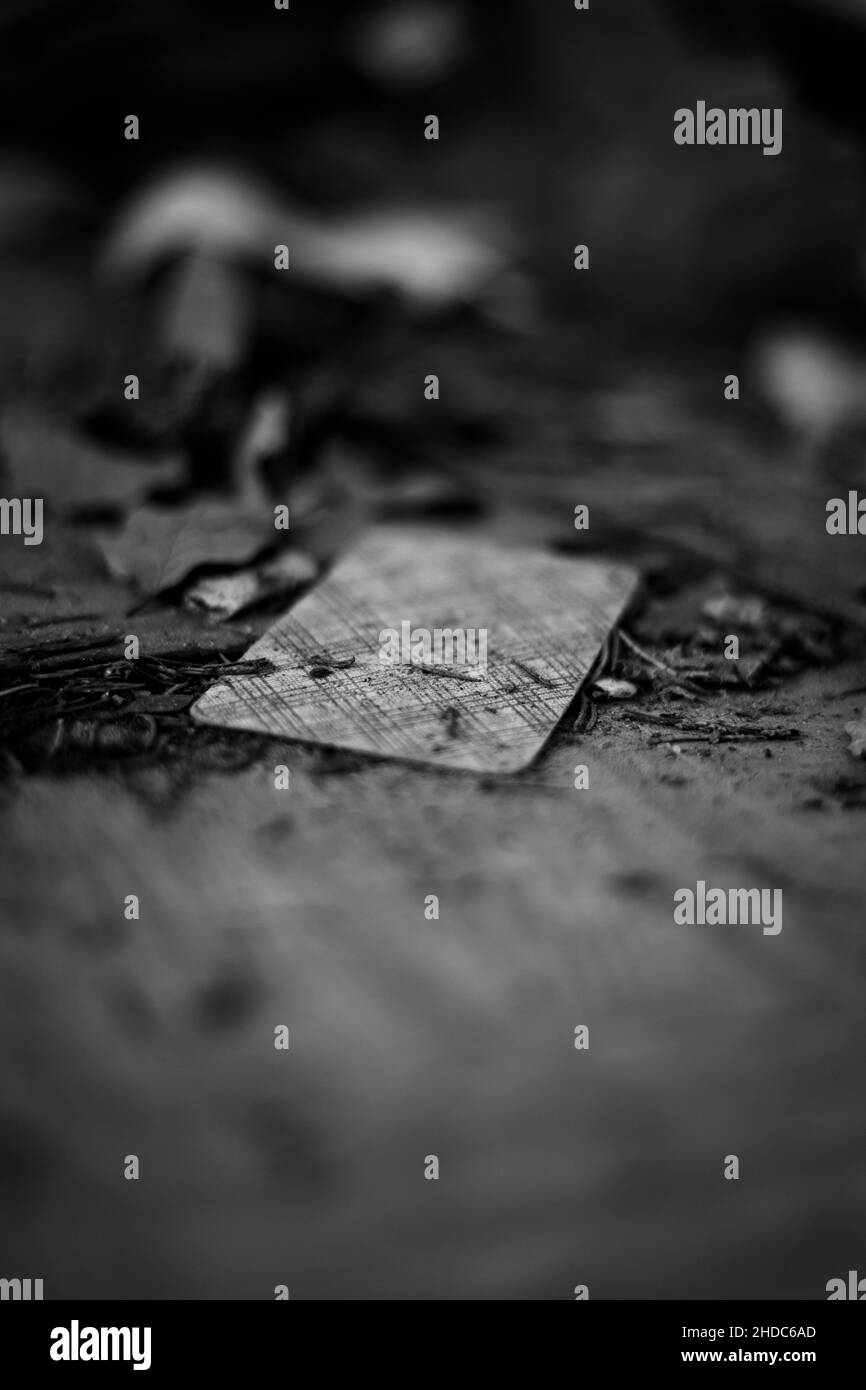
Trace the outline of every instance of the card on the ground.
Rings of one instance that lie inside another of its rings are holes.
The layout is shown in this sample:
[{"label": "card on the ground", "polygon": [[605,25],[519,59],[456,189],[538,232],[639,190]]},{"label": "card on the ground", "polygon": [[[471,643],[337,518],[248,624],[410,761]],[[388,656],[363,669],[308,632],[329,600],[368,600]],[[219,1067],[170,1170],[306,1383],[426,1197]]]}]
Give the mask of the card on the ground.
[{"label": "card on the ground", "polygon": [[192,714],[201,723],[240,729],[372,755],[483,773],[511,773],[525,767],[540,751],[571,702],[634,591],[637,575],[626,567],[506,547],[436,528],[384,526],[370,530],[336,565],[329,575],[250,648],[244,660],[268,659],[276,668],[265,675],[227,676],[197,701]]}]

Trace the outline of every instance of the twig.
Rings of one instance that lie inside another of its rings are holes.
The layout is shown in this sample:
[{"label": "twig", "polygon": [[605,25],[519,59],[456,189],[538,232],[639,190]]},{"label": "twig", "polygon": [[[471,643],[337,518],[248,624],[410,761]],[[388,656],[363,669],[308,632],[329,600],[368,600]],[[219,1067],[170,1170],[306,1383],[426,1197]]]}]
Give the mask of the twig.
[{"label": "twig", "polygon": [[541,675],[519,659],[513,657],[513,664],[515,665],[537,683],[549,689],[557,689],[556,683]]},{"label": "twig", "polygon": [[410,668],[429,674],[462,681],[475,682],[483,681],[485,678],[482,672],[474,670],[466,670],[453,667],[433,665],[421,662],[408,662]]},{"label": "twig", "polygon": [[70,622],[96,621],[101,620],[102,615],[95,613],[74,613],[39,619],[25,620],[24,626],[29,630]]},{"label": "twig", "polygon": [[632,651],[645,662],[661,670],[679,680],[682,676],[682,672],[660,660],[638,645],[624,630],[620,628],[619,633],[621,638]]},{"label": "twig", "polygon": [[695,742],[707,742],[711,743],[752,741],[757,742],[786,741],[799,739],[801,734],[800,730],[789,730],[785,731],[766,731],[762,733],[737,733],[717,732],[703,735],[699,734],[680,735],[669,738],[654,738],[650,740],[650,746],[663,746]]},{"label": "twig", "polygon": [[581,692],[580,697],[580,703],[577,715],[572,724],[572,728],[575,733],[582,734],[590,732],[594,727],[598,718],[598,711],[596,705],[585,693]]}]

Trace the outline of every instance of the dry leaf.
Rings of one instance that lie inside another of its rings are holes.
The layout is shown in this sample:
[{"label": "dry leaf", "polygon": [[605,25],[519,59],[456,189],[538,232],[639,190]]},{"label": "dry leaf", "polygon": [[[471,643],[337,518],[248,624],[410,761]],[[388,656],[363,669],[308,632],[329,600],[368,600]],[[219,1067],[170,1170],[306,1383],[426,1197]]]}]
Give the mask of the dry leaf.
[{"label": "dry leaf", "polygon": [[101,548],[113,577],[133,582],[142,592],[153,595],[176,586],[201,566],[235,566],[247,564],[274,541],[273,513],[265,509],[243,509],[237,503],[210,500],[178,508],[142,507],[131,514],[120,534],[101,540]]},{"label": "dry leaf", "polygon": [[286,550],[261,566],[201,578],[185,594],[183,602],[186,608],[205,611],[213,616],[224,619],[234,616],[250,605],[281,594],[288,598],[299,589],[314,580],[318,572],[318,565],[312,556],[302,550]]},{"label": "dry leaf", "polygon": [[364,212],[308,231],[302,243],[303,270],[312,277],[352,293],[362,290],[388,289],[429,307],[474,300],[488,284],[507,269],[508,262],[485,220],[470,214],[451,214],[437,211],[401,210]]},{"label": "dry leaf", "polygon": [[125,208],[113,229],[103,255],[103,270],[109,274],[139,275],[169,256],[193,252],[206,257],[246,259],[261,264],[265,250],[272,268],[275,245],[289,247],[291,276],[351,294],[388,289],[429,307],[475,299],[508,265],[501,219],[491,218],[481,210],[373,209],[326,221],[277,196],[263,186],[216,167],[190,167],[148,187]]}]

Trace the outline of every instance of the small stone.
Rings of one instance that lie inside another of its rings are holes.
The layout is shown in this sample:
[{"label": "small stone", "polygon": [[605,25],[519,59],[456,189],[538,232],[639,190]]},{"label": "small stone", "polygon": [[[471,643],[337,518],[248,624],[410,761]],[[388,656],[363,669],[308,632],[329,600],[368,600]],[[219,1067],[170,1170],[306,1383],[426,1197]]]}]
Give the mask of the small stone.
[{"label": "small stone", "polygon": [[866,721],[851,721],[845,725],[845,731],[850,739],[850,746],[849,751],[852,756],[858,758],[866,758]]}]

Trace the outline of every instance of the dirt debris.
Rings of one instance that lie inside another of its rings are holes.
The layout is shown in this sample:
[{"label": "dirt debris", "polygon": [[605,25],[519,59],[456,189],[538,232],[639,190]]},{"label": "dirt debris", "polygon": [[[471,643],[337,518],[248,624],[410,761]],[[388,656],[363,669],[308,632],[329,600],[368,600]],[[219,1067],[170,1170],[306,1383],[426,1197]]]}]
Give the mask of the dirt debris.
[{"label": "dirt debris", "polygon": [[[208,685],[225,673],[226,664],[241,654],[241,649],[202,652],[194,648],[140,656],[134,660],[118,659],[116,653],[122,649],[122,634],[110,633],[96,637],[70,637],[54,642],[21,645],[8,649],[0,664],[0,750],[6,771],[30,769],[55,760],[62,752],[113,756],[147,752],[156,747],[167,718],[181,716]],[[266,662],[235,662],[231,673],[240,675],[263,674],[272,667]]]},{"label": "dirt debris", "polygon": [[849,736],[850,742],[849,753],[856,758],[866,758],[866,720],[850,721],[845,726],[845,733]]}]

